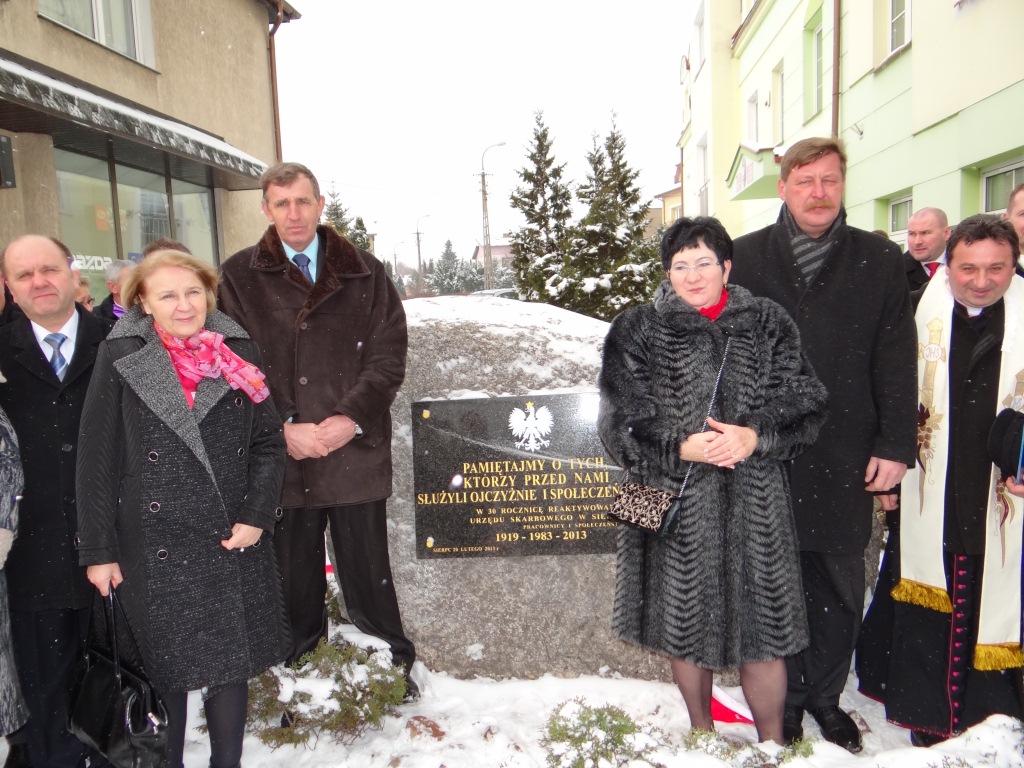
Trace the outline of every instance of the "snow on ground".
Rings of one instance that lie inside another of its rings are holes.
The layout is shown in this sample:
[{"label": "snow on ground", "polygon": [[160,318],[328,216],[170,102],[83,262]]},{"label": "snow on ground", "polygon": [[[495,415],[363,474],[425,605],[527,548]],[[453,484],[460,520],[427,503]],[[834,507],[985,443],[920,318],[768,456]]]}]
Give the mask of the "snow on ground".
[{"label": "snow on ground", "polygon": [[[322,740],[312,748],[283,747],[275,751],[263,745],[254,735],[247,735],[242,762],[244,768],[321,768],[345,766],[360,768],[547,768],[547,754],[540,742],[550,712],[562,702],[581,696],[592,707],[615,705],[639,722],[654,725],[668,735],[670,743],[677,746],[689,727],[681,697],[673,684],[592,676],[564,680],[549,675],[537,680],[459,680],[417,664],[414,674],[424,693],[419,701],[401,707],[398,716],[389,718],[381,731],[370,731],[350,747]],[[858,756],[823,741],[810,715],[804,720],[805,734],[813,744],[813,755],[786,763],[793,768],[1016,768],[1024,765],[1024,735],[1020,721],[995,716],[962,736],[930,749],[911,748],[907,731],[885,723],[882,706],[856,693],[853,675],[840,703],[859,714],[870,730],[864,737],[864,751]],[[654,757],[667,768],[717,768],[740,765],[679,747],[678,754],[663,750]],[[207,768],[209,757],[207,736],[190,727],[185,751],[185,768]],[[754,742],[753,726],[720,724],[718,730],[733,741]],[[408,724],[415,717],[435,722],[442,734],[437,739],[422,728],[415,734]],[[190,726],[198,724],[198,694],[190,699]],[[6,757],[6,746],[0,739],[0,761]],[[739,688],[726,691],[740,699]]]},{"label": "snow on ground", "polygon": [[[716,768],[741,765],[681,747],[681,739],[688,731],[688,722],[681,696],[673,684],[592,675],[565,680],[548,675],[536,680],[460,680],[417,663],[414,675],[422,690],[421,700],[400,707],[398,715],[387,720],[382,730],[370,731],[349,747],[322,740],[312,748],[282,747],[274,752],[252,735],[246,737],[243,765],[247,768],[351,766],[361,768],[543,768],[549,765],[541,741],[549,715],[561,703],[579,697],[592,707],[611,705],[621,708],[637,722],[655,726],[666,735],[671,748],[659,751],[654,757],[667,768]],[[1018,768],[1024,765],[1024,725],[1008,717],[995,717],[957,738],[927,750],[910,747],[908,731],[886,723],[881,705],[856,693],[856,678],[852,674],[840,704],[860,717],[866,727],[863,752],[856,756],[823,740],[811,716],[805,717],[805,736],[814,744],[811,756],[786,763],[794,768],[967,768],[975,767]],[[190,729],[185,754],[185,768],[206,768],[209,754],[206,735]],[[718,730],[732,741],[752,743],[757,739],[752,725],[720,724]],[[340,629],[350,642],[377,645],[349,625]],[[427,728],[410,726],[412,718],[425,718],[439,728],[438,738]],[[198,695],[191,698],[191,724],[198,723]],[[742,701],[740,688],[728,688],[725,692]]]}]

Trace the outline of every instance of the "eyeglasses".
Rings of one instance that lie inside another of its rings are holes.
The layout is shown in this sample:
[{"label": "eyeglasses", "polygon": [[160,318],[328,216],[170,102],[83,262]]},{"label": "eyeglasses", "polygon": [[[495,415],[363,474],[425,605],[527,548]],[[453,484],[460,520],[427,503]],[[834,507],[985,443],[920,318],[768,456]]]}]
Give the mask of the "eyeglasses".
[{"label": "eyeglasses", "polygon": [[696,274],[702,276],[707,274],[709,270],[720,265],[720,262],[714,261],[702,261],[691,266],[684,263],[676,263],[671,266],[671,271],[679,275],[684,276],[692,269]]}]

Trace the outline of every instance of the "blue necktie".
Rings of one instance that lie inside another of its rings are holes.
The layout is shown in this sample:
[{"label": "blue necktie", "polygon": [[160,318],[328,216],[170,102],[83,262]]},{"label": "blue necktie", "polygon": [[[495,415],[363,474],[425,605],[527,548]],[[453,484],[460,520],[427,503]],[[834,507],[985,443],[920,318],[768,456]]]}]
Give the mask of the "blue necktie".
[{"label": "blue necktie", "polygon": [[67,361],[61,352],[61,346],[67,338],[65,335],[58,333],[50,333],[44,339],[54,350],[49,362],[54,372],[61,381],[65,377],[68,364]]},{"label": "blue necktie", "polygon": [[293,261],[302,273],[303,275],[311,285],[315,282],[310,272],[309,267],[310,259],[303,253],[299,253],[294,256]]}]

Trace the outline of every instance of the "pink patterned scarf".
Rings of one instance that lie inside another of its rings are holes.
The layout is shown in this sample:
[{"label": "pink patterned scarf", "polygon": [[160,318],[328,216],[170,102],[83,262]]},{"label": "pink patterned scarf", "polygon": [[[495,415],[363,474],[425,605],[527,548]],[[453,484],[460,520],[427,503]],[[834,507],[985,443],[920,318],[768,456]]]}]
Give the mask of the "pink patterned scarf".
[{"label": "pink patterned scarf", "polygon": [[266,377],[257,367],[241,358],[225,344],[223,335],[206,329],[201,330],[187,339],[178,338],[168,333],[154,322],[154,330],[169,353],[174,367],[186,391],[191,407],[193,400],[193,394],[202,378],[216,378],[222,374],[233,390],[242,389],[256,404],[268,398],[269,390],[265,382]]}]

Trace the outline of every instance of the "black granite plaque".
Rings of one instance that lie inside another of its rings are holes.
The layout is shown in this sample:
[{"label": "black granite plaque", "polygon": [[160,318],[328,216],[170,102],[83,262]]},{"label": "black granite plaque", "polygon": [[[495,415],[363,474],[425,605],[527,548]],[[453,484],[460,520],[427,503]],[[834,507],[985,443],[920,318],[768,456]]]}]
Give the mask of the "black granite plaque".
[{"label": "black granite plaque", "polygon": [[621,471],[607,460],[597,433],[598,393],[588,393],[427,401],[412,404],[417,558],[595,554],[615,551],[615,525],[605,515],[617,491]]}]

